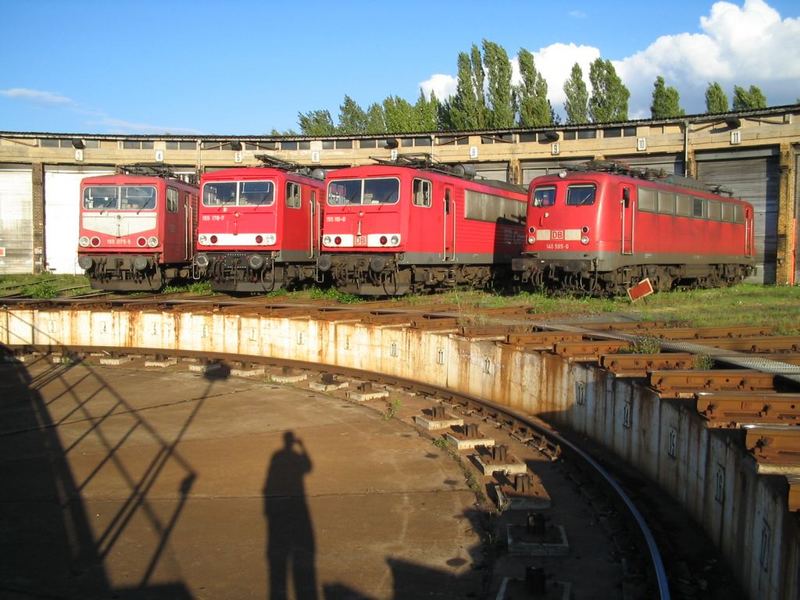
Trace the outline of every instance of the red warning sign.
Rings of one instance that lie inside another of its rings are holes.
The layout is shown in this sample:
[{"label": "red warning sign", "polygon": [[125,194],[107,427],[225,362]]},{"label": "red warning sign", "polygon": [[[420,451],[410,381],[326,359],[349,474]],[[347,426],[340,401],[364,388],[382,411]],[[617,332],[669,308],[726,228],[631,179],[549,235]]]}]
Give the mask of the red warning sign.
[{"label": "red warning sign", "polygon": [[649,278],[646,278],[626,291],[631,301],[634,302],[655,292],[649,279]]}]

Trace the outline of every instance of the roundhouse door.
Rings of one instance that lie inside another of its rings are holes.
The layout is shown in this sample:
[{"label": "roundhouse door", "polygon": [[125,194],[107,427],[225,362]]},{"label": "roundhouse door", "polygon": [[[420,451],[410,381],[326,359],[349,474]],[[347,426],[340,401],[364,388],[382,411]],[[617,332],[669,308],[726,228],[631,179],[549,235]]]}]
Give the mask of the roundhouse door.
[{"label": "roundhouse door", "polygon": [[455,224],[456,212],[454,191],[452,186],[445,186],[444,191],[443,214],[443,261],[452,261],[455,257]]},{"label": "roundhouse door", "polygon": [[634,203],[631,194],[631,189],[628,187],[623,187],[621,191],[620,207],[621,211],[621,254],[632,254],[634,249]]}]

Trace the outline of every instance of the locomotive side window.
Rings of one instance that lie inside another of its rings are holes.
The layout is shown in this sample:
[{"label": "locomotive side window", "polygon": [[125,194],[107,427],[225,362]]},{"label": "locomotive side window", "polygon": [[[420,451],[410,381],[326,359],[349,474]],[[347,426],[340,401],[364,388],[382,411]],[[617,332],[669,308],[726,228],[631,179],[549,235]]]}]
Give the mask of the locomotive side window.
[{"label": "locomotive side window", "polygon": [[274,185],[272,181],[243,181],[239,183],[239,205],[249,205],[262,206],[271,205],[274,201]]},{"label": "locomotive side window", "polygon": [[569,206],[584,206],[593,205],[595,201],[596,187],[594,184],[583,184],[579,185],[570,185],[567,190],[566,204]]},{"label": "locomotive side window", "polygon": [[722,220],[725,222],[735,222],[735,206],[725,202],[722,206]]},{"label": "locomotive side window", "polygon": [[686,195],[680,194],[677,196],[676,207],[676,214],[680,216],[691,216],[692,212],[692,198]]},{"label": "locomotive side window", "polygon": [[639,187],[637,192],[638,200],[638,206],[639,210],[647,212],[657,212],[657,192],[651,189]]},{"label": "locomotive side window", "polygon": [[659,191],[658,194],[658,212],[662,214],[675,214],[675,207],[676,197],[675,193]]},{"label": "locomotive side window", "polygon": [[707,215],[708,219],[718,221],[722,220],[722,211],[720,202],[716,201],[709,200],[707,206],[708,211]]},{"label": "locomotive side window", "polygon": [[554,186],[549,186],[547,187],[539,187],[535,189],[533,197],[532,204],[535,207],[546,207],[553,206],[555,203],[556,190]]},{"label": "locomotive side window", "polygon": [[413,204],[417,206],[427,207],[431,206],[432,185],[430,181],[419,179],[413,179]]},{"label": "locomotive side window", "polygon": [[178,212],[179,200],[179,194],[176,188],[168,187],[166,195],[166,207],[168,212],[174,213]]},{"label": "locomotive side window", "polygon": [[741,224],[745,223],[745,213],[744,208],[741,204],[734,205],[734,223]]},{"label": "locomotive side window", "polygon": [[301,189],[299,184],[295,182],[286,182],[286,191],[285,202],[287,207],[292,208],[300,208],[301,204]]},{"label": "locomotive side window", "polygon": [[701,198],[693,198],[693,210],[692,215],[693,217],[702,218],[706,216],[705,209],[706,211],[706,206],[704,200]]}]

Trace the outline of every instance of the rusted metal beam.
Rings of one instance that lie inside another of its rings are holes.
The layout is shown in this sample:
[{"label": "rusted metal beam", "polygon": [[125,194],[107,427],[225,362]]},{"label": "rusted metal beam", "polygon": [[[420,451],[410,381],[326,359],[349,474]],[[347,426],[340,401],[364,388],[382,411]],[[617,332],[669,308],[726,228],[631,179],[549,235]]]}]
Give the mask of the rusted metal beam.
[{"label": "rusted metal beam", "polygon": [[600,365],[612,372],[618,377],[646,377],[648,372],[656,370],[691,369],[694,364],[695,356],[689,353],[659,353],[657,354],[608,354],[600,357]]},{"label": "rusted metal beam", "polygon": [[658,328],[648,331],[648,335],[672,340],[705,339],[733,338],[756,337],[767,336],[771,334],[772,328],[768,327],[752,326],[730,326],[728,327],[705,327],[701,328],[693,327],[684,327]]},{"label": "rusted metal beam", "polygon": [[584,339],[584,334],[577,332],[543,331],[538,332],[510,334],[506,335],[506,342],[510,344],[524,347],[531,350],[551,350],[556,343],[563,342],[578,342]]},{"label": "rusted metal beam", "polygon": [[772,424],[795,425],[800,424],[800,394],[791,394],[760,392],[720,392],[716,393],[697,393],[696,398],[696,411],[708,420],[707,426],[714,428],[729,428],[738,427],[742,424]]},{"label": "rusted metal beam", "polygon": [[795,466],[800,467],[800,430],[793,427],[754,427],[746,430],[746,448],[756,459],[760,463],[781,467]]},{"label": "rusted metal beam", "polygon": [[565,342],[559,342],[554,345],[554,352],[562,357],[581,362],[589,362],[598,361],[601,355],[614,353],[630,349],[632,345],[630,342],[622,340],[587,341]]},{"label": "rusted metal beam", "polygon": [[750,391],[761,390],[773,389],[774,375],[745,369],[731,370],[667,370],[651,371],[650,376],[650,383],[658,392],[662,398],[692,398],[697,391],[734,390]]}]

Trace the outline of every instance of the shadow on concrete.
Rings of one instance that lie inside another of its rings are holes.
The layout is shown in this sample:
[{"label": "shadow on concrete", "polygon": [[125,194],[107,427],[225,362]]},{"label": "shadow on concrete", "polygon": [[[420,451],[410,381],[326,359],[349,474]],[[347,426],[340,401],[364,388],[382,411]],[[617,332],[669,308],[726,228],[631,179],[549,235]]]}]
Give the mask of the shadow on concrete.
[{"label": "shadow on concrete", "polygon": [[312,463],[302,441],[294,435],[293,431],[286,431],[283,436],[284,446],[273,455],[270,461],[263,491],[265,512],[268,533],[266,553],[267,559],[268,599],[275,600],[289,597],[289,581],[291,577],[296,599],[317,599],[315,556],[315,540],[305,492],[304,477],[313,470]]},{"label": "shadow on concrete", "polygon": [[[179,519],[197,474],[175,449],[199,411],[214,382],[213,378],[176,434],[167,440],[101,375],[75,355],[56,347],[52,348],[61,354],[39,356],[30,366],[36,373],[35,378],[24,364],[17,360],[9,348],[0,344],[0,460],[0,532],[0,554],[0,594],[65,598],[108,597],[140,599],[192,597],[183,581],[152,585],[151,579],[168,548],[171,535]],[[142,568],[138,583],[129,587],[113,587],[104,562],[134,520],[145,523],[155,541],[133,568]],[[114,514],[101,525],[88,515],[83,492],[101,470],[112,469],[128,492],[114,507]],[[148,494],[168,463],[182,471],[174,504],[167,512],[155,510],[148,499]],[[157,449],[151,461],[137,472],[126,465],[119,451],[135,432],[153,438]],[[69,454],[79,452],[80,443],[89,438],[103,449],[102,457],[78,481],[69,464]],[[108,427],[109,418],[124,414],[132,424],[121,436]],[[58,427],[64,425],[86,428],[67,444],[62,443]],[[54,383],[64,389],[46,400],[41,389]],[[62,414],[57,421],[52,418],[53,403],[61,401]],[[74,405],[64,412],[63,401],[71,400]],[[93,391],[80,393],[78,385]]]}]

